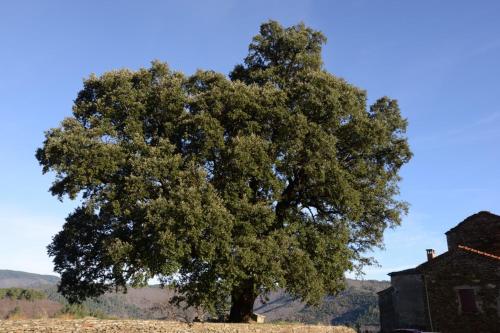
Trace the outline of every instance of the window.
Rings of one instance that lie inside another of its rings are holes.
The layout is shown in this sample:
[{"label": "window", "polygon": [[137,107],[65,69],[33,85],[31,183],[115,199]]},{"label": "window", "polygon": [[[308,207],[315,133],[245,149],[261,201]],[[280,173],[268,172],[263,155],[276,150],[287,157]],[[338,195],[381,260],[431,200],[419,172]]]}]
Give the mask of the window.
[{"label": "window", "polygon": [[462,289],[458,289],[458,293],[461,311],[461,313],[468,314],[478,313],[478,309],[476,301],[476,297],[474,289],[470,288],[464,289],[466,288]]}]

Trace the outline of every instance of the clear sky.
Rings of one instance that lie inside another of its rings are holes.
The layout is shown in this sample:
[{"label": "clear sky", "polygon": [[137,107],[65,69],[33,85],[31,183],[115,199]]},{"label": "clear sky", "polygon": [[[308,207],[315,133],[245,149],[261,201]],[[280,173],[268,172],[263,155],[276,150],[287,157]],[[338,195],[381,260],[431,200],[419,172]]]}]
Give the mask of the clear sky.
[{"label": "clear sky", "polygon": [[327,35],[328,42],[323,51],[325,69],[368,91],[370,101],[384,95],[398,99],[403,115],[409,119],[409,139],[415,158],[402,170],[401,197],[411,204],[409,215],[404,218],[402,226],[385,234],[386,250],[373,252],[381,266],[366,268],[366,278],[385,279],[388,272],[411,267],[425,260],[425,248],[435,248],[439,254],[446,249],[445,232],[468,216],[481,210],[500,213],[499,143],[500,115],[498,100],[500,93],[500,1],[433,0],[267,1],[19,1],[0,2],[0,269],[12,269],[40,273],[52,273],[52,264],[44,249],[75,205],[71,202],[60,202],[47,192],[53,176],[43,174],[33,154],[43,141],[43,132],[71,114],[72,102],[82,85],[82,79],[92,73],[98,74],[114,69],[147,67],[152,59],[166,61],[174,69],[190,74],[200,67],[227,73],[246,56],[248,44],[262,22],[272,18],[290,26],[301,21]]}]

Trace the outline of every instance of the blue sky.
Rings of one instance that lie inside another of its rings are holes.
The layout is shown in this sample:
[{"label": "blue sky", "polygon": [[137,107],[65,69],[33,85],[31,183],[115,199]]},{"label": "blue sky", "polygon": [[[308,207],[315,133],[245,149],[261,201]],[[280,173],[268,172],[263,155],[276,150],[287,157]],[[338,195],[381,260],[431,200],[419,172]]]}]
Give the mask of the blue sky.
[{"label": "blue sky", "polygon": [[147,67],[153,58],[168,62],[172,68],[189,74],[200,68],[228,73],[246,54],[248,44],[262,22],[272,18],[287,26],[302,21],[327,35],[329,41],[322,52],[327,70],[367,90],[370,100],[386,95],[399,100],[403,115],[409,119],[409,140],[415,157],[402,171],[401,197],[412,205],[401,227],[385,232],[386,250],[373,252],[381,267],[367,267],[365,278],[386,279],[387,272],[408,268],[425,260],[425,248],[435,248],[439,254],[446,249],[444,232],[471,214],[483,210],[500,213],[499,143],[500,135],[500,111],[498,106],[500,67],[500,1],[394,1],[384,0],[320,1],[227,1],[150,1],[13,1],[0,3],[0,268],[51,274],[53,266],[44,249],[75,205],[71,202],[60,202],[47,192],[53,177],[42,174],[33,154],[43,141],[43,132],[71,114],[72,102],[82,85],[82,79],[92,73],[98,74],[114,69]]}]

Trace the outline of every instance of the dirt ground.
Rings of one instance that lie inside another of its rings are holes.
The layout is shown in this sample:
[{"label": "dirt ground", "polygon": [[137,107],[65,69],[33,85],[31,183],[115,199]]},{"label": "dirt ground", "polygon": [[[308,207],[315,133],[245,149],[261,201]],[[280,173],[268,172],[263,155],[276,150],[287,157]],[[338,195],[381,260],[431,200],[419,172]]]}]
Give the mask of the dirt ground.
[{"label": "dirt ground", "polygon": [[292,324],[226,324],[204,323],[185,324],[185,323],[150,320],[102,320],[90,318],[88,319],[69,320],[59,319],[21,320],[0,320],[0,332],[14,333],[21,332],[41,332],[45,333],[80,332],[133,333],[146,332],[181,333],[274,333],[355,333],[355,331],[349,328],[337,326],[324,326]]}]

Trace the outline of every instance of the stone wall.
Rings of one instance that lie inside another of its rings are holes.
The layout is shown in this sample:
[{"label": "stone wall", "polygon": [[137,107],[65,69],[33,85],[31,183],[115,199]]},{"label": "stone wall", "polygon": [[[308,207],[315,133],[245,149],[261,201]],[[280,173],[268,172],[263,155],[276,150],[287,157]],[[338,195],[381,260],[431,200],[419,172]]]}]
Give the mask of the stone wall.
[{"label": "stone wall", "polygon": [[394,304],[397,309],[397,321],[399,328],[405,328],[409,327],[414,328],[424,329],[426,324],[425,309],[422,295],[424,294],[422,279],[420,273],[415,273],[415,274],[391,276],[391,284],[394,288]]},{"label": "stone wall", "polygon": [[336,326],[321,326],[309,325],[287,324],[280,325],[274,324],[227,324],[201,323],[187,324],[176,322],[159,321],[151,320],[147,321],[135,320],[100,320],[89,318],[91,319],[71,320],[50,319],[38,320],[0,320],[0,332],[39,332],[43,333],[90,332],[123,333],[146,333],[150,332],[175,333],[356,333],[353,329]]},{"label": "stone wall", "polygon": [[469,217],[455,227],[451,229],[446,233],[448,245],[448,249],[452,250],[461,245],[467,246],[485,252],[500,256],[500,216],[486,212],[480,212]]},{"label": "stone wall", "polygon": [[[500,260],[486,257],[463,250],[456,250],[448,253],[438,260],[422,265],[422,269],[427,287],[430,307],[431,320],[433,325],[432,329],[436,331],[450,333],[491,332],[497,332],[500,325]],[[464,287],[471,288],[475,290],[479,312],[474,314],[461,313],[458,289]]]},{"label": "stone wall", "polygon": [[[499,332],[500,322],[500,246],[500,216],[483,211],[469,217],[446,233],[449,251],[414,268],[398,272],[390,273],[392,287],[379,293],[382,332],[390,332],[395,328],[418,328],[446,333]],[[462,289],[473,289],[473,294],[466,297],[476,297],[476,304],[479,309],[476,313],[467,313],[461,309],[458,292]]]},{"label": "stone wall", "polygon": [[379,293],[379,304],[381,311],[381,326],[382,332],[392,332],[393,329],[400,328],[412,328],[425,329],[427,321],[426,319],[424,302],[423,298],[424,292],[421,274],[417,271],[408,270],[397,273],[391,273],[391,288]]},{"label": "stone wall", "polygon": [[396,327],[396,314],[394,306],[393,297],[394,287],[390,287],[378,293],[379,298],[380,320],[381,333],[392,332]]}]

